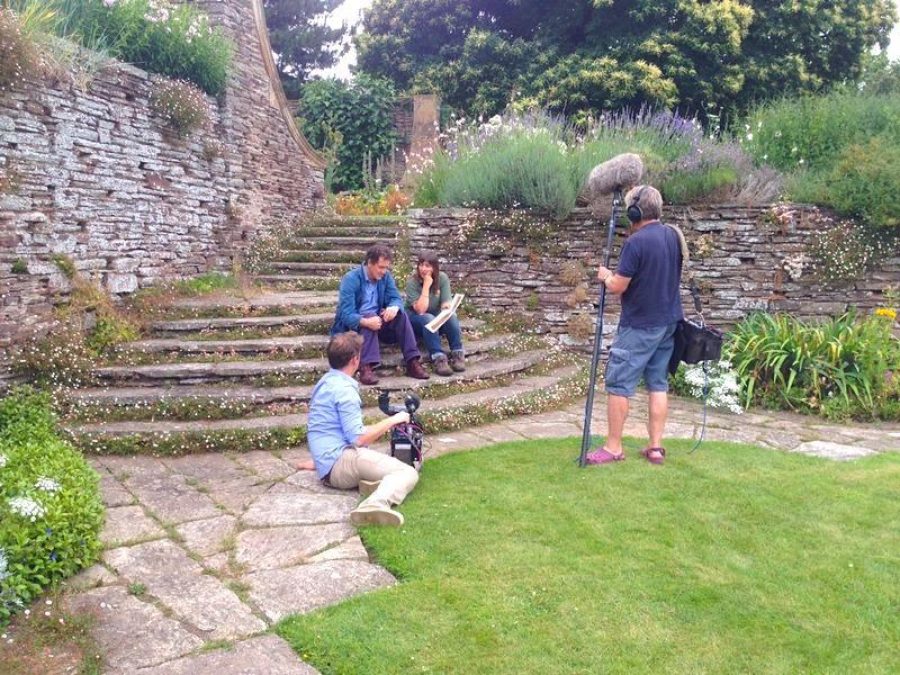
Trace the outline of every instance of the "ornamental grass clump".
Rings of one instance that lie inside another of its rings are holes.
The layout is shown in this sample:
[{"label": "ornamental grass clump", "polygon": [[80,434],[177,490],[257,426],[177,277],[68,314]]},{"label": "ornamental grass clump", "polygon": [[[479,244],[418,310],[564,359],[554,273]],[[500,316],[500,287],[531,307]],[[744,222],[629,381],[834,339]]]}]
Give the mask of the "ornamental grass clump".
[{"label": "ornamental grass clump", "polygon": [[194,85],[186,81],[170,80],[156,80],[151,97],[151,104],[153,111],[163,119],[179,136],[183,137],[209,124],[210,118],[209,106],[203,93]]},{"label": "ornamental grass clump", "polygon": [[21,387],[0,401],[0,626],[5,625],[13,614],[24,608],[37,596],[95,561],[100,549],[99,534],[103,518],[103,511],[96,474],[89,466],[81,454],[57,435],[48,395]]},{"label": "ornamental grass clump", "polygon": [[892,319],[884,316],[860,316],[853,311],[839,317],[816,324],[805,323],[785,314],[755,313],[736,326],[729,336],[726,350],[739,378],[744,405],[758,404],[764,407],[816,414],[835,419],[900,419],[900,340],[892,334]]},{"label": "ornamental grass clump", "polygon": [[21,86],[25,78],[33,72],[38,66],[38,58],[33,43],[23,30],[18,16],[12,10],[0,8],[0,94]]},{"label": "ornamental grass clump", "polygon": [[668,202],[686,201],[702,197],[747,194],[745,183],[754,176],[753,162],[736,143],[725,139],[706,139],[699,121],[669,112],[646,108],[609,113],[575,126],[564,119],[541,112],[494,117],[482,124],[456,120],[441,137],[442,148],[424,157],[413,157],[409,163],[416,187],[415,206],[457,206],[501,209],[526,208],[565,217],[574,207],[592,168],[616,155],[627,152],[640,154],[644,164],[646,181],[659,186]]}]

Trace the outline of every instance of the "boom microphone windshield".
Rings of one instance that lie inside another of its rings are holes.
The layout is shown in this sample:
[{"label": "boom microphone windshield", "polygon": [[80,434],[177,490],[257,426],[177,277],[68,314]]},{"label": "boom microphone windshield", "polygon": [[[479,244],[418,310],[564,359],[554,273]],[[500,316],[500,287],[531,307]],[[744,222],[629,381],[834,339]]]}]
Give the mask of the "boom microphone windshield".
[{"label": "boom microphone windshield", "polygon": [[643,172],[643,164],[641,158],[635,153],[625,153],[616,156],[596,166],[589,175],[587,182],[587,191],[592,201],[599,197],[619,191],[624,191],[640,183]]}]

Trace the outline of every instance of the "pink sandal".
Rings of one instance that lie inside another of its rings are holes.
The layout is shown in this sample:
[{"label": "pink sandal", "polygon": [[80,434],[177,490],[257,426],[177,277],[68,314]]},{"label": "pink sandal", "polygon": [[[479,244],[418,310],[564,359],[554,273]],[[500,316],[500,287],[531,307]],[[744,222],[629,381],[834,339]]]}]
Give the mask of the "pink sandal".
[{"label": "pink sandal", "polygon": [[[648,447],[641,451],[641,455],[650,463],[659,465],[664,463],[666,453],[665,449],[661,447]],[[659,456],[652,456],[652,453],[658,453]]]},{"label": "pink sandal", "polygon": [[625,453],[613,454],[604,447],[601,448],[589,453],[585,456],[586,464],[591,465],[598,465],[612,463],[625,460]]}]

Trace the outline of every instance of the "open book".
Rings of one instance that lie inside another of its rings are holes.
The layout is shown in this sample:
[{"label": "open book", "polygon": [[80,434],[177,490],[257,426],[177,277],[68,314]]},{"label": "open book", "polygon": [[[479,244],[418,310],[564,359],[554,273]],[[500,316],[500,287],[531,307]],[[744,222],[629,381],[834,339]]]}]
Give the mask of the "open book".
[{"label": "open book", "polygon": [[433,333],[436,333],[456,311],[464,298],[464,294],[455,294],[452,299],[449,307],[443,310],[431,321],[425,325],[426,329]]}]

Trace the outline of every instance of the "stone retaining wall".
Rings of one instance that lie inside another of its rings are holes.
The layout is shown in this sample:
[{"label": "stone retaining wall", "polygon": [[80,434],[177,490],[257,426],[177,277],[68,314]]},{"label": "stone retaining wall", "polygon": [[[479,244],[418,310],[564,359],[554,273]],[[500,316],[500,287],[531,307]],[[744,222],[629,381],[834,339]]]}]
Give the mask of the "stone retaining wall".
[{"label": "stone retaining wall", "polygon": [[[463,290],[475,307],[522,315],[549,331],[580,343],[585,335],[592,335],[599,289],[596,274],[608,232],[608,212],[597,219],[588,209],[578,209],[561,222],[540,226],[519,223],[512,229],[532,229],[529,235],[510,233],[509,219],[501,213],[479,220],[474,211],[456,209],[412,211],[409,221],[411,250],[431,249],[439,252],[456,290]],[[753,310],[782,311],[804,319],[840,314],[852,305],[868,311],[882,303],[884,287],[900,285],[900,258],[894,257],[879,265],[862,279],[850,279],[839,287],[824,287],[809,267],[794,280],[787,274],[785,261],[806,251],[812,236],[826,224],[829,216],[812,207],[777,207],[708,206],[666,208],[667,220],[682,228],[693,252],[693,268],[702,292],[706,320],[723,328],[738,322]],[[606,333],[613,331],[619,311],[619,300],[611,295],[607,302]],[[618,228],[612,258],[614,268],[627,229]],[[685,309],[690,307],[688,294],[684,294]]]},{"label": "stone retaining wall", "polygon": [[234,40],[236,48],[229,88],[221,100],[207,98],[212,115],[209,127],[179,139],[151,112],[150,97],[155,76],[113,61],[86,86],[35,78],[0,98],[0,167],[6,180],[0,180],[0,373],[8,346],[48,322],[53,305],[64,299],[70,283],[54,260],[70,261],[82,274],[92,277],[112,293],[128,293],[162,278],[182,277],[213,269],[229,269],[260,229],[311,210],[324,201],[323,162],[294,127],[273,65],[259,0],[201,0],[195,3]]}]

